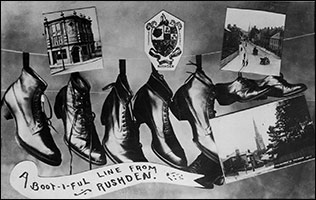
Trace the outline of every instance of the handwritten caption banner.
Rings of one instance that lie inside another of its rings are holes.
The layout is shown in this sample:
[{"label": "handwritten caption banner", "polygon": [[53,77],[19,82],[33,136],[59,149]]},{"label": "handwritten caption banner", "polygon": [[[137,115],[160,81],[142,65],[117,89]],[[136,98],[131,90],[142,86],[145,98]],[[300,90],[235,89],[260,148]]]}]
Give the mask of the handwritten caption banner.
[{"label": "handwritten caption banner", "polygon": [[193,180],[203,177],[203,175],[190,173],[166,166],[147,162],[129,163],[125,163],[107,166],[76,174],[57,177],[39,177],[37,167],[34,162],[28,161],[23,161],[16,165],[11,172],[10,177],[10,183],[14,189],[23,195],[29,198],[56,198],[60,199],[73,198],[91,198],[115,191],[141,183],[153,182],[174,184],[197,187],[203,187]]}]

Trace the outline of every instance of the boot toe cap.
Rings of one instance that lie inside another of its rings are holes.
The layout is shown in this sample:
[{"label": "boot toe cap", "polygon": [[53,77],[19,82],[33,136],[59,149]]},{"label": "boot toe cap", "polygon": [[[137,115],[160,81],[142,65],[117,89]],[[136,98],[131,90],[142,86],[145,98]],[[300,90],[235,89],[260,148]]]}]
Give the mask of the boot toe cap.
[{"label": "boot toe cap", "polygon": [[[91,159],[93,162],[94,163],[98,165],[104,165],[108,162],[106,162],[106,157],[104,153],[100,152],[91,152]],[[88,153],[88,157],[89,159],[89,155]]]}]

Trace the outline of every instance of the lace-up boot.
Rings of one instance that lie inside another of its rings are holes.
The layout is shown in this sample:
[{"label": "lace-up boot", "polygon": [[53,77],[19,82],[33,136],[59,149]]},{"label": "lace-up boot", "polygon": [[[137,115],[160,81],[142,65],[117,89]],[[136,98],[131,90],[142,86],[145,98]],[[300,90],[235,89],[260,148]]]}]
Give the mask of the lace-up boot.
[{"label": "lace-up boot", "polygon": [[188,120],[191,126],[193,134],[193,140],[199,149],[210,159],[217,163],[218,163],[218,157],[216,148],[210,124],[209,119],[214,117],[215,115],[214,105],[215,91],[214,85],[209,77],[208,78],[201,68],[197,68],[195,72],[191,74],[185,82],[176,92],[173,98],[172,102],[170,106],[172,112],[178,120]]},{"label": "lace-up boot", "polygon": [[270,87],[265,85],[259,86],[254,80],[245,78],[239,76],[237,79],[231,82],[227,83],[218,83],[215,85],[216,93],[216,98],[217,100],[220,105],[229,105],[237,101],[240,102],[245,102],[257,99],[260,97],[264,96],[270,89]]},{"label": "lace-up boot", "polygon": [[152,74],[146,84],[136,93],[133,106],[133,110],[138,123],[140,124],[143,123],[147,124],[150,129],[152,133],[152,144],[151,146],[154,153],[161,159],[168,164],[174,167],[179,168],[183,168],[187,166],[187,162],[184,151],[177,139],[175,134],[171,123],[169,117],[169,105],[171,100],[172,94],[171,90],[162,76],[157,71],[153,70]]},{"label": "lace-up boot", "polygon": [[108,157],[115,163],[136,162],[147,162],[142,150],[142,146],[139,141],[139,127],[136,123],[133,116],[131,105],[131,100],[133,95],[128,83],[126,75],[124,73],[120,73],[117,78],[116,82],[112,83],[102,89],[104,90],[111,89],[111,90],[104,102],[102,109],[101,118],[101,122],[105,127],[105,132],[102,144]]},{"label": "lace-up boot", "polygon": [[256,84],[257,83],[259,87],[270,87],[270,88],[269,92],[265,94],[265,96],[280,97],[286,97],[294,95],[304,91],[308,88],[307,87],[306,85],[302,83],[294,84],[289,83],[284,79],[283,74],[280,74],[280,76],[271,76],[273,75],[267,76],[261,80],[256,80]]},{"label": "lace-up boot", "polygon": [[98,137],[94,123],[95,114],[92,112],[90,98],[90,86],[88,82],[80,76],[78,72],[76,73],[72,73],[69,81],[67,85],[62,88],[57,95],[54,108],[55,112],[57,118],[63,120],[64,126],[65,131],[64,140],[69,149],[74,152],[79,156],[90,163],[98,165],[102,165],[106,164],[106,159],[103,147],[102,146]]},{"label": "lace-up boot", "polygon": [[50,132],[50,117],[47,117],[44,111],[44,92],[47,87],[47,83],[30,67],[22,68],[22,72],[20,76],[6,91],[2,100],[2,105],[4,109],[4,115],[6,119],[15,119],[16,127],[16,142],[30,154],[44,163],[54,166],[59,166],[61,163],[61,153],[56,145]]}]

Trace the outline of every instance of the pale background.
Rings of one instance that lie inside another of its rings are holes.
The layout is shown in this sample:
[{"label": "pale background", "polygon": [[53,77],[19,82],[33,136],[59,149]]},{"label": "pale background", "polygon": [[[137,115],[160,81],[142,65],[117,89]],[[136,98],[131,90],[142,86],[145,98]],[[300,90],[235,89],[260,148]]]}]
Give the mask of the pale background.
[{"label": "pale background", "polygon": [[[128,80],[134,93],[147,81],[151,72],[150,63],[144,52],[144,23],[163,9],[181,19],[185,22],[184,52],[176,70],[172,72],[162,72],[167,82],[174,93],[183,83],[188,76],[185,71],[194,71],[193,67],[185,64],[190,60],[195,61],[194,55],[207,53],[221,50],[226,12],[227,7],[232,8],[262,9],[268,11],[286,13],[285,30],[285,38],[291,37],[314,32],[314,2],[243,2],[239,1],[229,2],[201,2],[197,1],[175,2],[105,2],[81,1],[65,2],[39,1],[17,2],[1,1],[1,48],[47,54],[45,40],[43,34],[43,19],[42,12],[90,6],[96,6],[99,20],[104,65],[104,69],[81,73],[92,84],[92,92],[101,92],[102,87],[114,81],[118,73],[118,59],[126,59]],[[315,198],[315,160],[308,163],[218,187],[211,190],[156,183],[142,184],[104,195],[98,198]],[[15,125],[13,120],[6,122],[1,115],[1,198],[24,198],[9,185],[9,174],[14,165],[23,160],[34,160],[39,168],[40,176],[50,176],[65,175],[69,173],[69,154],[68,149],[62,140],[63,134],[63,123],[53,115],[52,123],[61,134],[56,134],[52,131],[55,140],[62,153],[63,161],[60,167],[52,167],[37,161],[18,147],[14,139]],[[281,70],[286,80],[291,83],[304,83],[309,87],[305,93],[311,116],[315,123],[315,48],[314,35],[284,42]],[[69,75],[50,76],[47,57],[39,56],[30,56],[30,64],[49,85],[46,93],[53,106],[56,94],[69,81]],[[9,85],[19,77],[22,66],[22,54],[9,53],[1,51],[1,97]],[[191,128],[186,121],[177,121],[174,116],[170,115],[175,132],[186,153],[187,158],[190,164],[200,152],[192,142]],[[205,73],[216,83],[233,81],[237,76],[236,72],[221,71],[219,66],[220,54],[204,55],[202,60]],[[100,122],[100,111],[108,92],[101,93],[91,93],[92,108],[96,114],[95,122],[100,140],[103,140],[104,128]],[[247,104],[241,103],[235,103],[229,106],[221,106],[215,101],[216,112],[220,115],[277,100],[270,98],[264,101],[251,102]],[[162,163],[150,149],[151,133],[146,126],[142,125],[140,130],[144,153],[150,162]],[[89,164],[74,155],[74,173],[78,173],[89,169]],[[245,74],[248,78],[264,78],[259,75]],[[108,165],[114,164],[108,158]]]}]

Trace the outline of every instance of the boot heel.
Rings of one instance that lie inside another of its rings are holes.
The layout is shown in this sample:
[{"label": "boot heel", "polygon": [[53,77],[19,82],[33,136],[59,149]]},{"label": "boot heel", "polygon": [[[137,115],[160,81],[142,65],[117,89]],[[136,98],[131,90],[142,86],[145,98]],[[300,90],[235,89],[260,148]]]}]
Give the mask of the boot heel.
[{"label": "boot heel", "polygon": [[61,119],[62,117],[63,110],[62,108],[65,101],[64,101],[66,93],[67,87],[68,86],[66,86],[62,88],[58,93],[55,100],[54,109],[55,114],[57,118],[57,119]]},{"label": "boot heel", "polygon": [[215,97],[217,101],[220,105],[229,105],[237,101],[239,99],[235,97],[237,96],[235,96],[230,94],[225,94],[228,93],[226,89],[221,87],[222,86],[216,85],[215,89],[216,93],[216,96]]},{"label": "boot heel", "polygon": [[219,104],[223,106],[229,105],[237,101],[237,99],[235,97],[227,95],[216,95],[216,99]]},{"label": "boot heel", "polygon": [[4,99],[1,104],[3,111],[3,115],[6,120],[14,119],[13,118],[13,117],[9,108],[8,109],[8,105],[5,103]]}]

